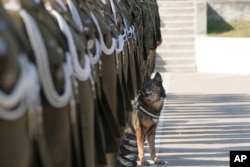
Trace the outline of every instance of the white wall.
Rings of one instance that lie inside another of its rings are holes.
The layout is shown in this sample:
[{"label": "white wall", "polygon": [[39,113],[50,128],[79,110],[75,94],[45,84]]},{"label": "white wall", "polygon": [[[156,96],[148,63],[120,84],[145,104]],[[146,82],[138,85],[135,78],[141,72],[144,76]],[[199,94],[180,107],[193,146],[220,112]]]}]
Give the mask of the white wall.
[{"label": "white wall", "polygon": [[197,36],[196,39],[196,54],[197,68],[197,72],[205,72],[220,73],[243,74],[250,74],[250,38],[219,38],[215,37]]}]

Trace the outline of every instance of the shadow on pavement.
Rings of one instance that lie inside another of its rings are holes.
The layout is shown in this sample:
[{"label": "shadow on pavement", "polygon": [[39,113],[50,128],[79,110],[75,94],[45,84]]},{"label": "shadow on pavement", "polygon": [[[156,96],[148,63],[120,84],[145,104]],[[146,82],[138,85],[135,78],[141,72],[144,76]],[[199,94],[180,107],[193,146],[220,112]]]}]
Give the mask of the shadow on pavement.
[{"label": "shadow on pavement", "polygon": [[[168,96],[163,109],[160,122],[161,126],[158,128],[156,138],[156,145],[159,150],[158,157],[161,159],[166,161],[166,165],[161,166],[229,166],[229,152],[232,150],[250,150],[250,96],[247,94],[168,94]],[[147,154],[147,158],[150,159],[149,154]],[[148,147],[146,151],[148,152]]]}]

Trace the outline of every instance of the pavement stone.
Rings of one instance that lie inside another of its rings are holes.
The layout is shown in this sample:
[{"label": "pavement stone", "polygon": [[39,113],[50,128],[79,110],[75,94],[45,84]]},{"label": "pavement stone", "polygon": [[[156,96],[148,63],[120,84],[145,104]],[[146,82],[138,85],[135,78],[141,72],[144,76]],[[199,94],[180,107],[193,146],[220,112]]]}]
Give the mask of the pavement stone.
[{"label": "pavement stone", "polygon": [[[250,151],[250,84],[250,75],[223,74],[209,73],[162,73],[164,80],[164,86],[167,92],[167,98],[165,101],[156,135],[156,149],[158,157],[167,163],[161,166],[203,167],[218,166],[229,167],[229,151],[238,150],[246,150]],[[147,144],[145,144],[146,148],[146,158],[150,160]],[[151,160],[151,166],[156,166]]]}]

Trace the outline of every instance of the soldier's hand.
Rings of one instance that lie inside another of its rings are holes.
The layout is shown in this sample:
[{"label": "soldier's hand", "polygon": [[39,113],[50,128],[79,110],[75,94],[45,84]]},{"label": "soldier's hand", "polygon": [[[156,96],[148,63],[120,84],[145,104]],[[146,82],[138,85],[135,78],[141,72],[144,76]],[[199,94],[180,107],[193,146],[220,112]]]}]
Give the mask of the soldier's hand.
[{"label": "soldier's hand", "polygon": [[147,59],[148,61],[152,61],[154,58],[155,54],[154,50],[148,50],[147,54],[148,52],[147,56],[148,55]]},{"label": "soldier's hand", "polygon": [[157,46],[157,47],[161,45],[162,41],[162,38],[159,42],[158,40],[156,44]]}]

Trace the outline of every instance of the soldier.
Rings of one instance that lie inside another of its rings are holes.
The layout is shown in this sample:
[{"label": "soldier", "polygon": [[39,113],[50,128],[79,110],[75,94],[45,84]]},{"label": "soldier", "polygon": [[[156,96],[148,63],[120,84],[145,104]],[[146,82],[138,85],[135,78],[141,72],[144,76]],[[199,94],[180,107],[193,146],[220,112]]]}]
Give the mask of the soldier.
[{"label": "soldier", "polygon": [[[70,76],[68,69],[69,61],[66,55],[67,48],[67,44],[64,37],[56,23],[48,13],[43,5],[43,3],[38,1],[24,0],[20,1],[16,1],[20,6],[22,10],[14,11],[9,10],[13,18],[20,29],[25,34],[29,40],[29,44],[33,51],[28,57],[34,62],[38,68],[38,70],[42,88],[41,96],[43,113],[44,128],[45,138],[48,145],[48,150],[42,155],[45,155],[51,159],[51,164],[49,164],[48,160],[43,159],[42,163],[46,166],[71,166],[71,126],[70,117],[71,119],[70,110],[70,103],[72,96],[72,90]],[[33,166],[38,165],[39,159],[35,159]],[[39,150],[44,148],[40,147]]]},{"label": "soldier", "polygon": [[[107,10],[106,1],[97,1],[93,1],[89,2],[92,3],[91,8],[95,17],[97,18],[98,24],[96,21],[95,24],[96,26],[100,25],[100,28],[98,28],[98,36],[100,40],[102,49],[101,60],[102,64],[100,73],[101,77],[101,84],[100,88],[102,93],[101,99],[100,99],[105,107],[103,111],[105,114],[109,114],[108,119],[103,119],[103,124],[108,124],[112,125],[111,122],[114,122],[113,126],[110,126],[104,125],[105,138],[106,152],[106,158],[107,162],[106,166],[114,166],[115,154],[118,150],[118,145],[117,140],[120,136],[120,132],[119,132],[116,112],[117,108],[117,74],[116,61],[116,57],[114,53],[116,46],[116,41],[118,33],[115,24],[114,20],[112,20]],[[105,101],[108,103],[105,105]],[[112,121],[112,117],[115,119]]]},{"label": "soldier", "polygon": [[[89,12],[89,8],[83,0],[78,0],[75,4],[81,20],[83,29],[82,30],[82,34],[86,40],[86,51],[90,59],[91,69],[91,75],[90,80],[91,89],[87,90],[81,92],[81,96],[79,98],[82,104],[80,118],[81,119],[80,132],[82,139],[83,157],[86,166],[93,167],[95,166],[95,133],[95,107],[96,91],[95,87],[97,74],[98,64],[100,57],[100,48],[99,41],[96,36],[95,28],[90,16]],[[92,93],[89,96],[88,93]]]},{"label": "soldier", "polygon": [[[130,0],[128,1],[122,1],[131,17],[131,22],[135,25],[135,29],[137,40],[137,45],[139,52],[136,52],[137,56],[137,63],[141,76],[141,85],[146,76],[150,76],[153,73],[155,65],[156,48],[160,45],[161,41],[160,23],[160,19],[158,10],[158,6],[156,0],[140,0],[136,1]],[[137,152],[136,148],[136,144],[130,144],[136,141],[136,137],[132,135],[131,136],[127,135],[124,139],[123,145],[121,145],[119,153],[117,160],[116,166],[134,166],[136,163],[136,156]],[[130,147],[125,147],[127,143]],[[142,85],[138,86],[139,90]]]},{"label": "soldier", "polygon": [[[1,123],[1,155],[1,166],[51,166],[44,136],[41,111],[40,97],[38,77],[37,71],[34,64],[30,63],[25,55],[25,54],[29,55],[32,54],[31,49],[26,38],[17,27],[16,23],[13,23],[11,18],[3,8],[1,3],[1,25],[2,32],[0,36],[2,40],[1,45],[1,58],[0,62],[1,66],[0,75],[1,84],[0,89],[4,91],[1,94],[1,103],[0,107],[1,117],[0,123]],[[6,8],[7,8],[15,13],[20,9],[20,4],[12,4],[9,6],[8,1],[3,1]],[[5,94],[8,95],[6,100]]]},{"label": "soldier", "polygon": [[143,34],[143,53],[145,62],[144,63],[145,65],[144,76],[147,75],[151,76],[154,70],[155,66],[156,48],[160,45],[162,40],[161,39],[160,22],[160,18],[158,10],[158,6],[156,0],[141,0],[139,4],[142,11],[142,15],[143,19],[142,18]]},{"label": "soldier", "polygon": [[[100,129],[95,130],[96,150],[97,155],[98,163],[102,164],[106,164],[105,152],[109,153],[117,151],[117,147],[115,144],[115,137],[119,137],[119,132],[117,133],[118,128],[116,122],[114,118],[113,112],[115,112],[114,107],[116,107],[116,101],[114,97],[116,90],[114,85],[116,81],[113,74],[116,74],[116,72],[113,68],[115,63],[114,58],[111,54],[113,53],[114,48],[113,46],[113,50],[105,48],[106,54],[110,55],[103,55],[99,61],[98,59],[99,64],[95,65],[94,64],[94,70],[92,74],[96,73],[98,75],[93,75],[95,82],[96,94],[94,98],[95,110],[95,127]],[[71,8],[70,5],[62,1],[58,1],[62,3],[58,3],[57,5],[52,6],[54,10],[58,11],[64,18],[70,26],[71,32],[76,45],[76,49],[80,51],[84,47],[80,45],[77,39],[81,38],[84,35],[88,36],[92,34],[86,32],[88,27],[83,27],[85,32],[81,32],[81,27],[76,17],[77,13],[73,14],[70,8],[70,17],[68,11],[67,13],[67,9],[63,11],[57,7],[59,5]],[[84,83],[81,78],[77,78],[79,85],[79,102],[81,110],[81,114],[83,119],[84,124],[81,126],[85,128],[89,125],[85,125],[88,121],[90,123],[89,127],[91,128],[92,121],[93,115],[92,108],[87,106],[94,103],[90,101],[94,99],[86,96],[86,91],[90,91],[92,89],[86,87],[86,80]],[[107,38],[110,32],[109,26],[104,22],[105,18],[101,20],[102,25],[101,27],[105,36],[104,40],[109,43],[110,38]],[[80,133],[84,136],[84,143],[86,154],[88,154],[86,148],[89,148],[86,143],[92,143],[85,140],[90,139],[93,134],[90,130],[88,132],[84,131]],[[92,46],[88,46],[84,51],[90,53],[91,47]],[[93,162],[86,162],[84,162],[88,164],[93,165]],[[85,155],[84,157],[89,157],[93,160],[93,158],[93,157]],[[98,34],[98,36],[103,38],[103,35]],[[105,147],[103,146],[103,139],[105,143]],[[83,16],[83,12],[78,16]],[[90,150],[92,155],[93,155],[93,150]],[[90,43],[91,39],[87,37]],[[80,32],[75,30],[79,29]],[[72,68],[75,68],[74,64]],[[99,67],[97,70],[95,67]],[[89,137],[84,135],[90,135]],[[96,13],[100,11],[94,12]],[[97,16],[101,16],[100,14]],[[113,39],[112,42],[114,44]],[[82,56],[81,54],[78,56]],[[82,61],[81,59],[78,61]],[[106,150],[103,149],[106,148]],[[109,160],[109,158],[106,159]]]},{"label": "soldier", "polygon": [[143,45],[143,32],[142,17],[142,13],[139,2],[138,1],[130,0],[129,1],[121,0],[119,4],[120,4],[121,8],[124,8],[131,23],[134,27],[134,45],[136,49],[133,51],[135,52],[136,64],[137,83],[137,90],[140,90],[142,85],[142,81],[144,65],[144,57],[143,50],[144,52]]},{"label": "soldier", "polygon": [[77,110],[76,118],[77,122],[75,125],[75,139],[74,145],[76,160],[78,160],[78,163],[73,165],[84,166],[94,166],[94,128],[93,130],[94,122],[94,100],[93,100],[95,92],[93,89],[94,85],[93,81],[91,81],[91,64],[89,56],[86,54],[88,47],[86,38],[84,35],[84,27],[81,16],[79,12],[79,8],[74,1],[50,1],[50,9],[48,8],[51,13],[57,20],[63,33],[66,35],[70,54],[72,59],[72,63],[74,74],[74,78],[75,94]]},{"label": "soldier", "polygon": [[[40,82],[42,88],[38,95],[41,96],[43,124],[39,123],[39,130],[36,129],[30,140],[22,140],[27,152],[27,157],[21,156],[23,162],[19,159],[20,164],[36,166],[102,166],[114,166],[117,151],[122,129],[119,130],[119,126],[124,126],[127,116],[125,112],[132,110],[131,101],[136,95],[137,91],[141,86],[141,63],[141,59],[135,47],[140,38],[135,39],[139,31],[133,28],[136,24],[133,19],[124,7],[120,8],[123,4],[122,2],[99,0],[55,0],[45,0],[44,2],[32,0],[15,0],[17,9],[8,8],[11,17],[24,36],[24,41],[17,37],[19,43],[14,45],[12,54],[16,55],[15,47],[21,44],[17,52],[23,48],[31,60],[38,69]],[[8,87],[9,83],[0,83],[0,89],[9,92],[17,80],[18,63],[13,62],[14,75],[9,80],[13,83]],[[4,71],[9,71],[4,61],[0,61],[0,73],[1,81],[8,81]],[[22,125],[27,121],[37,125],[38,117],[25,117]],[[3,0],[7,5],[10,0]],[[8,45],[16,42],[8,41]],[[34,140],[34,144],[28,143]],[[22,133],[24,139],[26,134]],[[6,158],[4,162],[9,163]],[[4,22],[9,19],[4,18]],[[7,139],[3,137],[1,141]],[[33,156],[31,150],[34,149]],[[138,27],[142,26],[139,22]]]},{"label": "soldier", "polygon": [[[25,167],[32,166],[32,160],[38,153],[35,148],[35,143],[42,138],[39,136],[37,127],[42,128],[42,125],[35,120],[41,118],[39,115],[40,111],[39,98],[39,85],[35,66],[27,59],[27,54],[31,52],[29,45],[27,45],[25,37],[19,30],[3,7],[2,2],[0,2],[0,69],[0,148],[1,146],[0,155],[0,166],[10,167],[15,166]],[[4,1],[4,5],[8,2]]]}]

